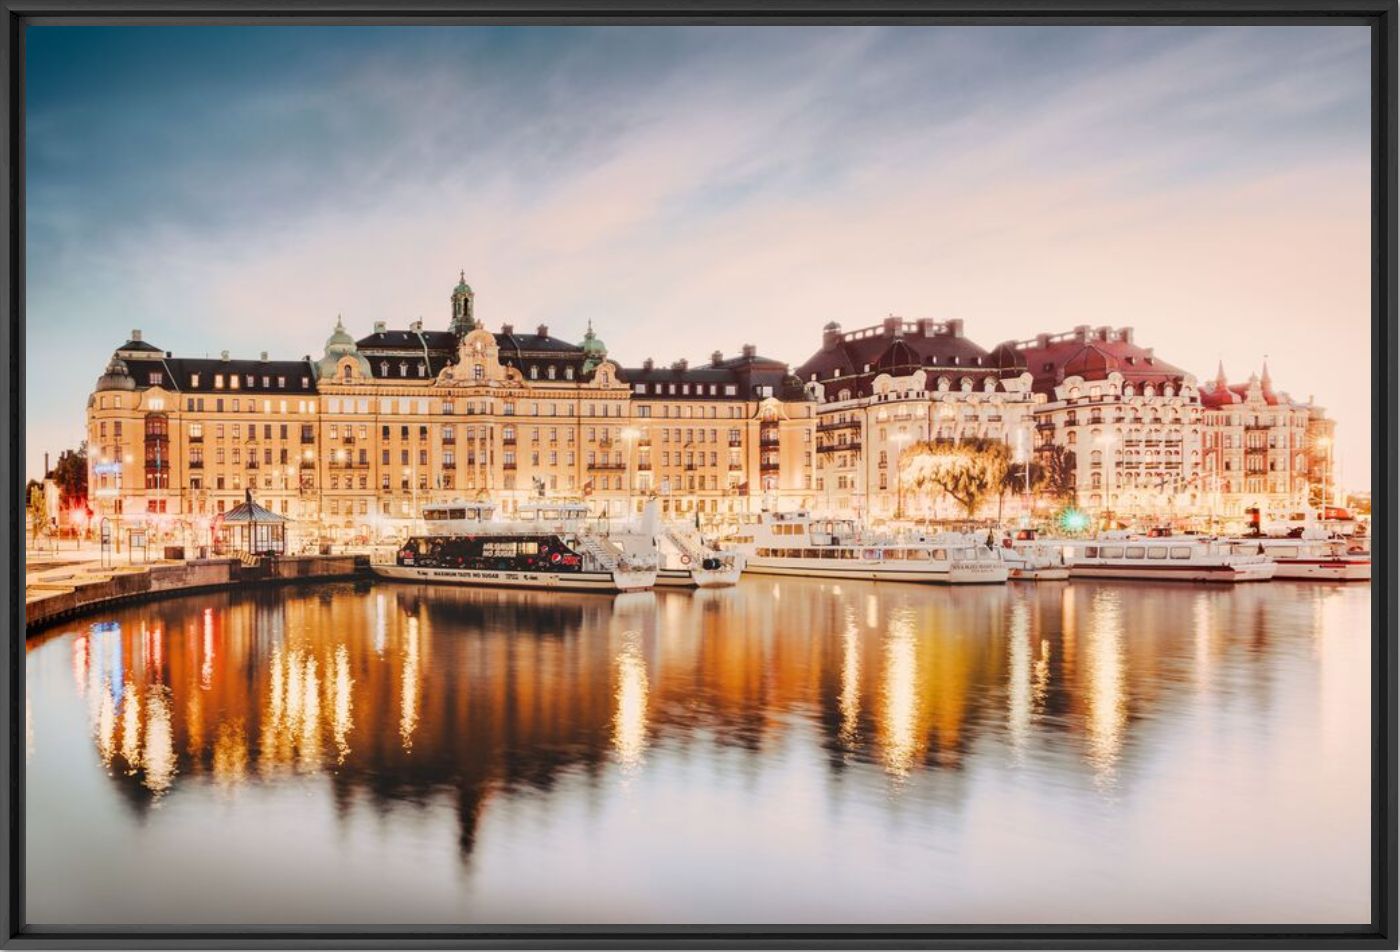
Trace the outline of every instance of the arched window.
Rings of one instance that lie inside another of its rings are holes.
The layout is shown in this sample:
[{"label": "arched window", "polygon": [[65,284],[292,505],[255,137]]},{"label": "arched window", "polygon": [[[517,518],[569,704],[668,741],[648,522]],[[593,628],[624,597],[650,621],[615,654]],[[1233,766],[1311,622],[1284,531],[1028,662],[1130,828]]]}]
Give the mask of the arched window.
[{"label": "arched window", "polygon": [[484,365],[478,363],[474,365],[473,372],[473,378],[476,380],[483,380],[485,375]]},{"label": "arched window", "polygon": [[352,378],[352,366],[348,364],[343,366],[343,380],[348,381]]},{"label": "arched window", "polygon": [[546,374],[548,379],[553,381],[556,377],[556,369],[554,365],[547,366]]}]

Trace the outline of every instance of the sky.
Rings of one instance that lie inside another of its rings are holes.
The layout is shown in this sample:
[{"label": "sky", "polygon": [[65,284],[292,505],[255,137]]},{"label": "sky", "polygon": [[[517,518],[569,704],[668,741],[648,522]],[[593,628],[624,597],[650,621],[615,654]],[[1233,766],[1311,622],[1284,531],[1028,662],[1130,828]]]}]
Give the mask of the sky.
[{"label": "sky", "polygon": [[964,319],[967,336],[984,346],[1085,325],[1134,326],[1138,341],[1206,381],[1221,360],[1234,383],[1268,363],[1276,387],[1323,404],[1338,421],[1337,474],[1351,488],[1370,487],[1370,44],[1365,27],[271,27],[31,26],[26,36],[27,472],[83,438],[85,398],[130,329],[177,355],[319,356],[339,314],[358,337],[378,321],[446,328],[459,269],[475,289],[477,319],[581,340],[589,319],[620,364],[736,353],[744,343],[797,366],[815,351],[828,320],[851,330],[899,316]]}]

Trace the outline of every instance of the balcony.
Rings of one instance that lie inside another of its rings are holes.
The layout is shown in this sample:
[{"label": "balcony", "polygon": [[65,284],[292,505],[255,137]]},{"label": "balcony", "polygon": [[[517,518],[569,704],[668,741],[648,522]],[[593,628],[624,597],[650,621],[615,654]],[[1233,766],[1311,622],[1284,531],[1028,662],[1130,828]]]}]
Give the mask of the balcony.
[{"label": "balcony", "polygon": [[729,448],[742,448],[742,439],[729,439],[728,444]]},{"label": "balcony", "polygon": [[311,445],[316,442],[316,438],[314,434],[302,433],[300,439],[300,443],[303,445]]},{"label": "balcony", "polygon": [[815,429],[819,432],[827,432],[840,429],[849,428],[858,428],[862,425],[859,420],[845,420],[843,421],[829,421],[818,423]]},{"label": "balcony", "polygon": [[652,471],[652,464],[648,461],[642,461],[636,464],[637,471]]},{"label": "balcony", "polygon": [[587,469],[591,470],[606,471],[623,471],[626,467],[624,463],[606,462],[587,463]]},{"label": "balcony", "polygon": [[356,444],[356,438],[352,435],[347,435],[342,438],[343,445],[351,446]]},{"label": "balcony", "polygon": [[314,470],[316,466],[315,460],[305,460],[300,461],[299,465],[302,470]]},{"label": "balcony", "polygon": [[260,464],[257,460],[251,459],[246,462],[246,468],[251,470],[260,468]]},{"label": "balcony", "polygon": [[455,461],[451,462],[444,461],[440,466],[445,470],[456,470],[456,465]]},{"label": "balcony", "polygon": [[188,438],[188,442],[192,444],[204,444],[204,437],[201,435],[190,435]]},{"label": "balcony", "polygon": [[862,443],[858,441],[853,442],[818,445],[815,452],[822,453],[827,453],[847,451],[860,451]]},{"label": "balcony", "polygon": [[765,473],[779,471],[780,466],[778,461],[774,460],[775,461],[764,461],[760,463],[760,472]]},{"label": "balcony", "polygon": [[203,460],[195,460],[191,459],[188,464],[189,468],[194,469],[202,469],[204,466]]}]

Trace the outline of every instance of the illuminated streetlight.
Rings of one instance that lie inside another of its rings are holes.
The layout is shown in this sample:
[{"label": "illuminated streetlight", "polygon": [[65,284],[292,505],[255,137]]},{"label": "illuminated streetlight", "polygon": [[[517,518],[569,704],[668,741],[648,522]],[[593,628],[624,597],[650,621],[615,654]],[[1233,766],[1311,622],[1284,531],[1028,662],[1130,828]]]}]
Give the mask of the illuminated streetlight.
[{"label": "illuminated streetlight", "polygon": [[633,454],[634,443],[642,435],[640,430],[634,427],[627,427],[622,429],[620,434],[627,447],[626,498],[626,512],[629,519],[632,513],[633,505],[633,483],[634,479]]},{"label": "illuminated streetlight", "polygon": [[911,441],[911,437],[906,432],[900,432],[893,435],[889,441],[898,447],[895,459],[895,473],[897,493],[897,503],[895,515],[896,520],[903,519],[902,498],[903,479],[902,474],[902,454],[906,445]]}]

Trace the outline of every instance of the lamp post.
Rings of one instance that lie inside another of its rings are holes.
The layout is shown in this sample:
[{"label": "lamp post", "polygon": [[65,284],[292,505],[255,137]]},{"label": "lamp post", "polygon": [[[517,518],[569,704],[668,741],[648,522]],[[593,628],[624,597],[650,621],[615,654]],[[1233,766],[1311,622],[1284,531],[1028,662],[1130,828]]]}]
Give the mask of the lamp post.
[{"label": "lamp post", "polygon": [[1105,521],[1111,516],[1112,504],[1113,480],[1115,473],[1112,456],[1113,449],[1116,444],[1116,434],[1110,433],[1098,439],[1103,453],[1104,481],[1104,499]]},{"label": "lamp post", "polygon": [[901,462],[904,449],[911,439],[908,433],[898,432],[891,437],[890,442],[897,447],[894,463],[897,498],[895,517],[896,522],[903,519],[903,482]]},{"label": "lamp post", "polygon": [[627,447],[626,482],[626,516],[629,520],[632,516],[635,473],[633,455],[635,442],[641,435],[641,430],[630,426],[622,429],[620,435]]},{"label": "lamp post", "polygon": [[1318,438],[1317,445],[1325,450],[1326,456],[1324,460],[1322,496],[1320,502],[1322,520],[1325,522],[1327,517],[1327,510],[1330,497],[1330,482],[1332,462],[1332,439],[1326,435]]}]

